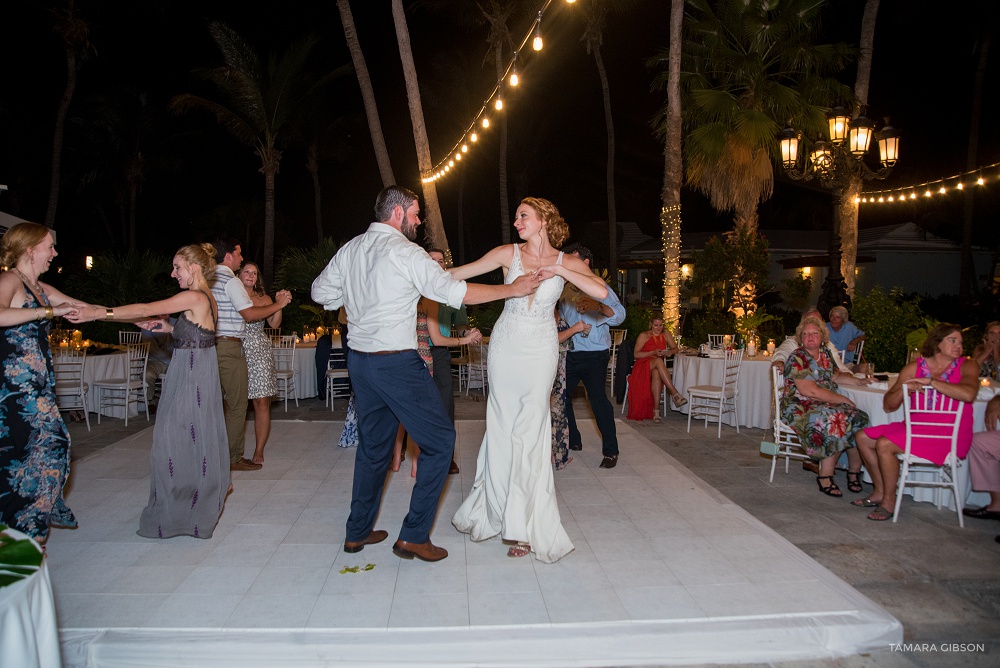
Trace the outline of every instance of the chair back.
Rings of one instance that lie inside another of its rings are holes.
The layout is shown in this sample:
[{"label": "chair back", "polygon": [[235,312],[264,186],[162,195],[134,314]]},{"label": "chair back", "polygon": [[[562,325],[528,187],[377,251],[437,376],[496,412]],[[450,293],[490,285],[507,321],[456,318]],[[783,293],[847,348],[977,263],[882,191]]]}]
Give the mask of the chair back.
[{"label": "chair back", "polygon": [[624,341],[627,331],[626,329],[612,329],[610,330],[612,337],[612,345],[614,349],[621,345]]},{"label": "chair back", "polygon": [[86,358],[86,348],[55,351],[52,355],[56,381],[56,396],[83,394],[84,388],[84,373]]},{"label": "chair back", "polygon": [[722,385],[724,396],[729,397],[734,397],[738,395],[738,383],[744,351],[743,349],[726,350]]},{"label": "chair back", "polygon": [[731,334],[709,334],[709,343],[711,348],[721,348],[724,344],[726,336],[730,337],[730,341],[735,341],[735,336]]},{"label": "chair back", "polygon": [[854,363],[860,363],[862,359],[863,349],[864,349],[865,341],[863,340],[858,343],[856,348],[854,352]]},{"label": "chair back", "polygon": [[279,337],[281,336],[281,332],[280,327],[276,328],[268,327],[264,326],[263,329],[263,333],[270,338]]},{"label": "chair back", "polygon": [[472,384],[476,384],[478,388],[482,390],[485,397],[488,386],[488,355],[489,343],[485,339],[476,344],[472,344],[468,346],[469,361],[466,382],[466,392],[467,396]]},{"label": "chair back", "polygon": [[272,339],[273,345],[273,354],[276,371],[294,371],[294,357],[296,346],[295,336],[291,335],[283,335]]},{"label": "chair back", "polygon": [[910,456],[913,439],[932,440],[948,444],[952,458],[956,457],[957,439],[964,402],[947,396],[938,392],[928,385],[917,389],[912,389],[904,383],[904,404],[905,440],[904,455]]},{"label": "chair back", "polygon": [[846,351],[834,349],[835,354],[841,365],[845,364],[845,357]]},{"label": "chair back", "polygon": [[145,384],[145,375],[150,345],[149,341],[142,343],[131,343],[127,344],[127,373],[129,381],[139,381]]},{"label": "chair back", "polygon": [[120,345],[137,344],[141,342],[141,331],[137,330],[120,330],[118,333],[119,343]]}]

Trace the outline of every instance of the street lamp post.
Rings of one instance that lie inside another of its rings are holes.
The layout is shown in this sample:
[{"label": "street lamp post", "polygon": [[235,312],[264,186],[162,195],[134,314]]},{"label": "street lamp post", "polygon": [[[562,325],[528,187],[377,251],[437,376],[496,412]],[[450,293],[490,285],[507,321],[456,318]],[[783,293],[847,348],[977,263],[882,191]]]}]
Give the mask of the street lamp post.
[{"label": "street lamp post", "polygon": [[[899,137],[894,128],[887,124],[876,134],[874,122],[860,114],[852,119],[847,110],[836,106],[827,115],[829,130],[829,141],[819,140],[813,143],[807,157],[800,161],[799,152],[802,134],[790,126],[778,134],[784,171],[793,180],[808,180],[817,178],[823,187],[830,189],[833,197],[834,215],[830,238],[829,258],[830,266],[822,287],[818,308],[825,319],[833,306],[842,305],[850,308],[850,299],[841,269],[841,214],[844,193],[854,177],[862,180],[885,179],[891,172],[898,158]],[[878,144],[880,161],[879,169],[872,169],[863,161],[874,136]]]}]

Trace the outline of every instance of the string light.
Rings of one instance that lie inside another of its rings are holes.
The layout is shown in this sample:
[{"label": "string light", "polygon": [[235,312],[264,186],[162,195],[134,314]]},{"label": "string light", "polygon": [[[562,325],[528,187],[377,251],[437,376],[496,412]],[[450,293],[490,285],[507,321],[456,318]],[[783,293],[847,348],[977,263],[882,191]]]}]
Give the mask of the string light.
[{"label": "string light", "polygon": [[[447,173],[448,162],[453,154],[460,150],[464,153],[469,152],[469,143],[478,142],[478,136],[474,129],[479,128],[484,130],[489,128],[490,120],[486,114],[488,110],[501,111],[503,107],[502,90],[504,82],[515,88],[520,82],[520,77],[517,71],[517,62],[518,54],[523,51],[529,40],[533,41],[532,45],[535,51],[540,51],[543,46],[540,24],[543,15],[553,0],[545,0],[535,19],[521,41],[513,51],[513,57],[504,69],[494,88],[472,120],[461,137],[446,154],[445,158],[429,170],[421,173],[421,180],[426,183],[440,179]],[[576,0],[566,0],[566,4],[573,4]]]},{"label": "string light", "polygon": [[924,200],[939,196],[945,196],[953,192],[963,192],[974,183],[977,187],[985,187],[988,182],[993,183],[1000,181],[1000,163],[993,164],[951,176],[918,184],[896,188],[862,193],[860,203],[870,204],[874,203],[916,201],[921,192]]}]

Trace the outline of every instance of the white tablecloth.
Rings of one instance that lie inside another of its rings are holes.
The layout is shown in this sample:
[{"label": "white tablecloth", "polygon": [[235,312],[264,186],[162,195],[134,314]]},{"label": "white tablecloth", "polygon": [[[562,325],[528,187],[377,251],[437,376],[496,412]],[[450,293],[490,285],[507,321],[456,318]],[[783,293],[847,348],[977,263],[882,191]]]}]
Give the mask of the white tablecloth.
[{"label": "white tablecloth", "polygon": [[[85,362],[84,379],[88,385],[89,389],[87,402],[91,413],[97,413],[99,404],[97,394],[94,387],[95,380],[106,378],[123,378],[125,373],[125,366],[127,354],[122,352],[103,355],[87,355]],[[125,415],[120,407],[112,407],[105,410],[101,415],[123,419]],[[138,409],[135,403],[129,405],[129,416],[134,417],[138,415]]]},{"label": "white tablecloth", "polygon": [[[883,408],[883,398],[888,390],[863,387],[840,385],[840,392],[854,401],[857,407],[867,413],[874,427],[904,420],[903,406],[887,414]],[[963,463],[958,470],[959,491],[965,499],[964,504],[974,506],[989,504],[989,494],[985,492],[971,492],[971,483],[969,477],[968,465]],[[973,406],[974,414],[974,432],[985,431],[985,411],[988,400],[984,398],[976,401]],[[934,488],[920,487],[907,487],[905,493],[912,496],[917,501],[933,502],[935,493]],[[948,508],[954,509],[954,502],[950,493],[944,493],[943,499]],[[920,474],[913,474],[915,479],[920,479]]]},{"label": "white tablecloth", "polygon": [[296,373],[295,386],[297,398],[301,399],[314,397],[318,395],[316,360],[316,348],[314,344],[310,347],[296,347],[294,361],[294,366]]},{"label": "white tablecloth", "polygon": [[[44,560],[40,569],[29,577],[0,589],[0,666],[12,668],[58,668],[62,666],[56,616],[47,564]],[[5,533],[17,539],[24,539],[26,535],[9,528]]]},{"label": "white tablecloth", "polygon": [[[742,363],[738,385],[737,409],[740,426],[768,429],[771,427],[772,397],[770,369],[772,358],[759,357],[757,358],[745,358]],[[686,388],[701,385],[722,385],[725,360],[678,354],[675,358],[672,374],[673,382],[682,396],[686,396]],[[723,419],[727,425],[735,426],[733,413],[725,413]],[[677,410],[685,414],[689,413],[686,405]]]}]

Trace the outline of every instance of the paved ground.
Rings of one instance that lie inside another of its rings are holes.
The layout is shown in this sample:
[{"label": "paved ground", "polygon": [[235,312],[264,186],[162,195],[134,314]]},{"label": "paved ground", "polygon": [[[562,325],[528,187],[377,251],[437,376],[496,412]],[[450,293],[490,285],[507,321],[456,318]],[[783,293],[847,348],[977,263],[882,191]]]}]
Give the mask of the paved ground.
[{"label": "paved ground", "polygon": [[[904,624],[905,642],[917,644],[916,648],[821,663],[825,666],[1000,666],[1000,546],[993,539],[1000,531],[1000,522],[968,520],[964,529],[959,528],[954,513],[925,504],[905,501],[898,523],[866,521],[863,510],[850,506],[842,472],[838,480],[848,498],[836,499],[819,494],[813,477],[793,461],[788,475],[779,470],[773,484],[768,482],[769,462],[758,454],[757,445],[765,434],[761,430],[724,428],[721,440],[714,437],[715,431],[694,427],[688,436],[685,417],[673,412],[662,424],[644,423],[632,426],[715,488],[887,610]],[[84,425],[71,424],[74,458],[82,457],[149,426],[143,416],[124,427],[122,420],[107,419],[88,434]],[[275,420],[343,420],[346,407],[343,400],[332,413],[320,399],[310,399],[285,413],[276,404],[272,414]],[[456,398],[457,419],[485,419],[485,405],[480,397]],[[589,414],[585,402],[577,397],[579,417]],[[962,644],[982,644],[986,651],[967,651]]]}]

